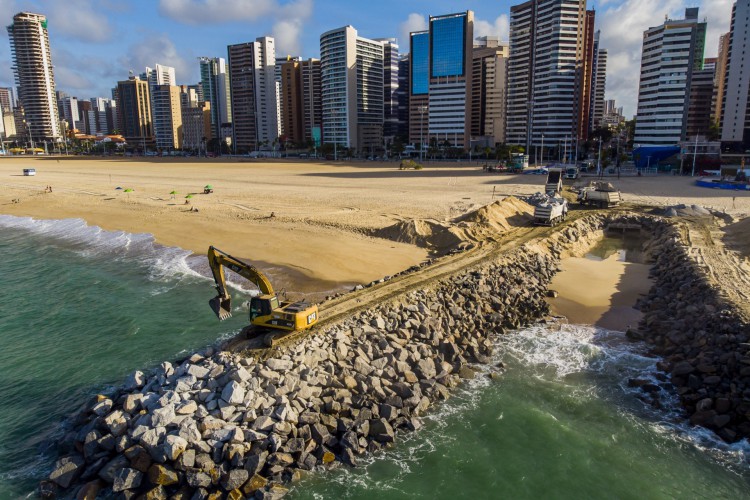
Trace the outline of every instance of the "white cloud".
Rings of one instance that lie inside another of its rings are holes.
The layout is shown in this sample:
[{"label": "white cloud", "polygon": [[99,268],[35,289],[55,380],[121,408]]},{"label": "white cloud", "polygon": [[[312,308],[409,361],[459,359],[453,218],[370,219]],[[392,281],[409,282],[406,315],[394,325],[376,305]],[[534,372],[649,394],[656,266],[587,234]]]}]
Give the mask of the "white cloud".
[{"label": "white cloud", "polygon": [[[626,115],[630,116],[636,113],[643,34],[650,27],[657,26],[664,22],[665,16],[674,19],[683,19],[686,5],[684,0],[626,0],[618,2],[611,0],[605,1],[599,0],[597,4],[596,21],[596,28],[601,30],[600,47],[608,49],[608,60],[606,94],[606,99],[615,99],[618,106],[623,106]],[[733,0],[701,0],[699,15],[700,20],[706,19],[707,25],[706,56],[715,56],[718,51],[718,36],[728,31]]]},{"label": "white cloud", "polygon": [[175,45],[166,34],[155,34],[150,36],[144,36],[136,43],[129,47],[126,55],[122,57],[120,61],[123,72],[121,79],[126,79],[128,70],[133,70],[136,75],[145,71],[146,66],[152,67],[157,64],[174,67],[178,83],[197,79],[197,64],[179,54]]},{"label": "white cloud", "polygon": [[253,21],[266,16],[277,14],[279,10],[283,8],[276,0],[159,0],[159,9],[161,14],[174,20],[188,24],[219,24],[234,21]]},{"label": "white cloud", "polygon": [[496,36],[500,38],[498,40],[506,42],[509,40],[509,16],[504,14],[499,16],[492,22],[476,19],[474,23],[474,38],[485,36]]},{"label": "white cloud", "polygon": [[116,32],[110,24],[107,16],[103,13],[100,5],[95,5],[92,0],[68,0],[64,2],[47,0],[43,6],[44,12],[49,21],[49,28],[52,37],[58,34],[81,41],[98,43],[110,41],[115,37]]},{"label": "white cloud", "polygon": [[415,13],[410,13],[405,22],[399,23],[399,39],[400,51],[405,53],[410,51],[410,33],[413,32],[428,30],[428,23],[426,18],[423,14]]},{"label": "white cloud", "polygon": [[278,0],[159,0],[159,10],[162,15],[179,22],[192,25],[218,24],[241,21],[256,21],[263,18],[269,18],[276,19],[272,32],[276,42],[276,47],[279,54],[299,54],[301,50],[300,38],[306,21],[313,15],[313,0],[298,0],[282,3]]}]

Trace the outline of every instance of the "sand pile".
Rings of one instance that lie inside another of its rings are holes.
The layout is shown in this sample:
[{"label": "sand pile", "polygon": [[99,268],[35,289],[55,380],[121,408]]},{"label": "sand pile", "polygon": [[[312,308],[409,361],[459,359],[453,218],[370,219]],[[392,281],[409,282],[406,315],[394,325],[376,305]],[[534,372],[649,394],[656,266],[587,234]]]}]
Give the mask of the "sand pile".
[{"label": "sand pile", "polygon": [[501,201],[497,201],[461,216],[451,221],[445,222],[423,219],[411,219],[400,221],[393,225],[374,231],[373,236],[416,245],[440,253],[452,250],[467,242],[474,243],[494,238],[508,231],[512,228],[528,224],[531,220],[533,212],[533,207],[513,196],[509,196]]},{"label": "sand pile", "polygon": [[745,257],[750,257],[750,216],[736,223],[729,225],[724,228],[725,235],[724,242],[731,248],[737,251]]},{"label": "sand pile", "polygon": [[682,204],[673,206],[667,208],[663,214],[667,217],[710,217],[711,215],[710,211],[703,207],[698,205],[687,205]]}]

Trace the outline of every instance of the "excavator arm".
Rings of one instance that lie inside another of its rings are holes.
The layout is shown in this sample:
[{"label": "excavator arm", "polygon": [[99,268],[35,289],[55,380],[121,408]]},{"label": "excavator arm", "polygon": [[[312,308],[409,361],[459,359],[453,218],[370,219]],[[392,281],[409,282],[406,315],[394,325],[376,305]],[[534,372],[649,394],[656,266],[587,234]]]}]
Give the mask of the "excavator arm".
[{"label": "excavator arm", "polygon": [[210,306],[219,319],[222,321],[231,317],[231,298],[226,285],[225,267],[254,283],[260,290],[262,294],[269,295],[273,295],[274,291],[270,282],[264,274],[255,267],[240,260],[210,245],[208,252],[208,260],[215,282],[218,295],[209,301]]}]

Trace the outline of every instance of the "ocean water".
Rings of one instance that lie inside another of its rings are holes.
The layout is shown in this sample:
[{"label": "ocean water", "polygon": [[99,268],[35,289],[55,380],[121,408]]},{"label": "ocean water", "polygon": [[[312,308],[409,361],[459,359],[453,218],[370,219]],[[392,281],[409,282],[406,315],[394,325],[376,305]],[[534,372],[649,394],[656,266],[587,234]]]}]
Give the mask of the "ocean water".
[{"label": "ocean water", "polygon": [[[656,363],[618,333],[585,326],[555,325],[533,327],[499,338],[493,365],[503,361],[509,370],[499,378],[491,379],[484,373],[461,387],[451,399],[432,408],[421,431],[403,436],[394,448],[362,460],[360,468],[344,468],[310,475],[292,489],[291,498],[741,498],[750,496],[749,447],[728,446],[681,423],[675,400],[663,395],[666,410],[655,410],[641,400],[639,390],[626,387],[628,379],[653,372]],[[0,431],[0,499],[26,498],[51,467],[53,452],[47,445],[60,431],[60,421],[91,396],[121,382],[134,369],[145,369],[210,345],[237,332],[246,322],[240,303],[249,296],[249,290],[235,290],[235,317],[219,324],[206,303],[214,292],[203,258],[178,249],[157,247],[150,236],[105,232],[78,221],[46,221],[0,216]]]},{"label": "ocean water", "polygon": [[[50,452],[45,446],[59,431],[59,422],[92,396],[120,383],[132,371],[151,367],[208,346],[238,331],[247,319],[239,310],[231,320],[219,322],[209,308],[208,301],[215,293],[213,281],[200,274],[208,275],[205,259],[180,249],[159,247],[150,236],[110,232],[87,226],[80,220],[46,221],[0,216],[0,388],[0,499],[24,497],[51,468]],[[236,291],[234,304],[241,304],[244,294]]]}]

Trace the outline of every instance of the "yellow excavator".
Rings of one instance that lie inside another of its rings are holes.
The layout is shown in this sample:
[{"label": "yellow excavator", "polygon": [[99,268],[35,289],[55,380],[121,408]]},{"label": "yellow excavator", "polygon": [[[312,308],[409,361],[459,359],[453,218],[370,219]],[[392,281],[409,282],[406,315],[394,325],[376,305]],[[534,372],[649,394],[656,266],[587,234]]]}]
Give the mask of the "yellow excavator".
[{"label": "yellow excavator", "polygon": [[251,298],[249,311],[250,327],[245,329],[248,338],[261,334],[267,334],[264,340],[267,345],[272,345],[275,333],[283,334],[310,328],[318,321],[318,309],[317,305],[302,301],[294,302],[280,301],[267,277],[257,268],[238,259],[210,245],[208,252],[208,260],[216,285],[218,295],[209,301],[210,306],[221,322],[231,316],[231,298],[227,290],[224,266],[252,282],[260,289],[261,294]]}]

